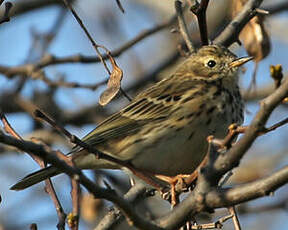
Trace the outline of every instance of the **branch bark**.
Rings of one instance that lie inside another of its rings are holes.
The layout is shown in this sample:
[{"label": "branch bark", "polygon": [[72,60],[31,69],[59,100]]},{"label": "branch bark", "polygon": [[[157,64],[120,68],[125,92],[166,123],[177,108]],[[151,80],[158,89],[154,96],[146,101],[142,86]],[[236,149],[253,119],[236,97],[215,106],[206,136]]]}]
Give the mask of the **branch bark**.
[{"label": "branch bark", "polygon": [[238,41],[238,36],[241,31],[248,22],[255,16],[257,12],[254,10],[260,6],[263,0],[249,0],[245,5],[242,10],[228,25],[220,34],[221,35],[217,36],[213,42],[215,44],[222,45],[226,47],[228,47],[233,43],[237,41]]}]

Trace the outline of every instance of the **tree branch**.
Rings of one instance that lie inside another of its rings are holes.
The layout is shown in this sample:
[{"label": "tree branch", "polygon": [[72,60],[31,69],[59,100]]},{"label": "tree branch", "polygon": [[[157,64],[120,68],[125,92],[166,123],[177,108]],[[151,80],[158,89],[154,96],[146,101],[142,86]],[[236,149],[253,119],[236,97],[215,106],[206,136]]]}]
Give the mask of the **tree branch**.
[{"label": "tree branch", "polygon": [[202,45],[208,45],[208,32],[207,27],[206,12],[209,2],[209,0],[201,0],[201,1],[200,5],[196,0],[195,3],[191,8],[191,11],[196,15],[200,32],[201,39],[202,43]]},{"label": "tree branch", "polygon": [[255,9],[259,7],[263,0],[249,0],[244,6],[242,10],[228,25],[220,34],[221,35],[217,36],[213,42],[215,44],[222,45],[226,47],[229,47],[233,42],[238,41],[238,36],[241,31],[244,27],[257,13]]},{"label": "tree branch", "polygon": [[191,53],[195,50],[194,49],[191,37],[188,31],[186,23],[184,18],[182,6],[182,2],[178,0],[175,0],[175,8],[177,16],[179,28],[181,34],[187,46],[190,53]]},{"label": "tree branch", "polygon": [[55,152],[47,152],[43,146],[29,141],[19,140],[4,134],[1,130],[0,133],[0,142],[9,145],[16,147],[21,150],[25,152],[32,153],[40,158],[56,167],[68,175],[73,179],[78,181],[81,184],[92,194],[96,197],[100,199],[105,199],[112,202],[118,206],[125,216],[129,218],[131,223],[137,227],[142,229],[153,230],[163,230],[162,228],[145,220],[139,216],[132,205],[124,199],[116,194],[114,190],[108,189],[104,189],[97,186],[89,179],[77,168],[72,167],[65,163],[65,161],[59,159]]}]

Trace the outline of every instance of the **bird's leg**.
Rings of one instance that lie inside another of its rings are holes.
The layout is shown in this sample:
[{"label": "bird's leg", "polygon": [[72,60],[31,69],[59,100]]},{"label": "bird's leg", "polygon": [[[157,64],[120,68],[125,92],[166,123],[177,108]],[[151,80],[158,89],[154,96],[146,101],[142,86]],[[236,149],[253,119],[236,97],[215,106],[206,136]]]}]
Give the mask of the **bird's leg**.
[{"label": "bird's leg", "polygon": [[[139,169],[135,168],[132,164],[127,164],[127,168],[136,176],[141,179],[148,184],[156,188],[161,193],[163,198],[167,200],[165,197],[167,191],[167,187],[166,184],[170,184],[171,204],[173,208],[179,201],[178,193],[183,190],[182,187],[187,187],[184,178],[191,176],[189,175],[181,174],[172,177],[168,176],[155,174]],[[160,182],[162,181],[166,183],[165,184]]]},{"label": "bird's leg", "polygon": [[205,157],[200,164],[193,173],[192,173],[188,176],[184,178],[184,183],[189,187],[195,182],[198,176],[198,173],[201,167],[203,167],[208,161],[208,156],[207,153]]},{"label": "bird's leg", "polygon": [[154,187],[160,191],[162,191],[164,190],[166,186],[158,181],[157,182],[154,178],[153,180],[154,174],[144,171],[140,169],[138,169],[131,165],[127,165],[126,167],[136,176],[141,179],[148,184]]},{"label": "bird's leg", "polygon": [[[186,184],[185,179],[191,175],[181,174],[180,174],[175,176],[156,175],[154,176],[157,178],[168,183],[170,185],[171,203],[172,207],[176,206],[179,202],[179,195],[182,190],[183,192],[183,188],[187,187]],[[162,195],[165,196],[165,194]]]},{"label": "bird's leg", "polygon": [[[141,179],[148,184],[154,187],[160,191],[163,195],[164,198],[167,190],[166,182],[170,185],[171,202],[173,208],[179,201],[178,193],[183,190],[184,187],[188,187],[186,185],[185,178],[188,178],[190,175],[181,174],[174,176],[156,175],[155,174],[138,169],[131,165],[130,164],[127,168],[136,176]],[[162,181],[166,183],[165,184],[160,182]]]},{"label": "bird's leg", "polygon": [[[218,145],[219,147],[219,149],[226,149],[230,147],[233,141],[239,133],[241,133],[245,132],[246,127],[239,126],[236,124],[231,124],[228,129],[229,130],[228,133],[224,139],[216,139],[212,136],[209,136],[208,138],[208,142],[211,141],[212,141]],[[198,173],[201,167],[203,167],[208,161],[209,154],[207,153],[205,157],[197,168],[192,174],[188,175],[180,175],[176,176],[178,179],[179,181],[180,177],[183,181],[183,185],[184,184],[188,187],[190,187],[196,180],[198,176]],[[166,181],[170,184],[167,180],[163,179],[162,180]],[[171,194],[172,196],[172,192],[171,190]],[[159,177],[158,177],[158,178],[162,179]],[[175,184],[174,187],[175,189]]]},{"label": "bird's leg", "polygon": [[[241,133],[245,132],[246,127],[239,126],[236,124],[231,124],[228,129],[228,133],[224,139],[216,139],[212,136],[207,137],[207,141],[210,142],[212,142],[218,146],[219,146],[219,152],[221,152],[221,150],[225,150],[230,148],[232,144],[233,140],[235,140],[235,139],[239,133]],[[209,153],[207,153],[205,157],[197,168],[190,176],[185,178],[184,182],[189,186],[196,181],[196,180],[198,176],[199,169],[206,165],[209,159]]]}]

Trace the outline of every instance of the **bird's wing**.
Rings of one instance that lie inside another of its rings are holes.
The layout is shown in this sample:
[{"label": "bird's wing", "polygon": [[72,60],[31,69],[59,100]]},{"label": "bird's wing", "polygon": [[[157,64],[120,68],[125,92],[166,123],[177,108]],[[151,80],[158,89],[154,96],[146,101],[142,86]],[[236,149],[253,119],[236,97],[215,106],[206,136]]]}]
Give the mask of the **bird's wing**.
[{"label": "bird's wing", "polygon": [[153,121],[157,120],[164,119],[169,115],[170,106],[160,101],[155,100],[151,97],[147,95],[146,97],[137,97],[128,105],[118,112],[112,115],[106,119],[101,123],[91,132],[82,139],[89,144],[93,145],[98,144],[107,140],[110,139],[118,138],[122,136],[126,136],[131,133],[135,132],[140,129],[146,124]]},{"label": "bird's wing", "polygon": [[113,139],[120,138],[139,130],[148,123],[155,121],[159,121],[167,118],[173,110],[172,106],[181,96],[185,92],[189,89],[193,88],[191,84],[180,84],[177,86],[171,77],[157,83],[140,94],[128,105],[118,112],[109,117],[101,123],[96,128],[83,138],[83,141],[89,144],[94,145]]}]

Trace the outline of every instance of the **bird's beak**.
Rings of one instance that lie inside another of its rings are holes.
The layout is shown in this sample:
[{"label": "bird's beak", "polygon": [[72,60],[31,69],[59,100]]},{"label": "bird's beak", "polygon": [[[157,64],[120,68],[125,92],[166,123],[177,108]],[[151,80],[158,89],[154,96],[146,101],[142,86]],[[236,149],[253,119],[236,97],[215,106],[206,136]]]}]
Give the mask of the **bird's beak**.
[{"label": "bird's beak", "polygon": [[253,59],[253,57],[243,57],[239,58],[235,60],[230,63],[229,62],[229,67],[238,67],[249,61]]}]

